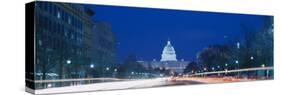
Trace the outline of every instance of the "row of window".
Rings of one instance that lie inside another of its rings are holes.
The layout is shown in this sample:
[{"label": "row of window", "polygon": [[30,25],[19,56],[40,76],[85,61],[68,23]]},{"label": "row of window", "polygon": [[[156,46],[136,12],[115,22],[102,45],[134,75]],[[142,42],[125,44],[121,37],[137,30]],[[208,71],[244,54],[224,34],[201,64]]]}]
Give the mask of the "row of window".
[{"label": "row of window", "polygon": [[67,44],[60,40],[52,39],[53,40],[47,39],[43,39],[47,36],[45,35],[41,35],[43,36],[38,36],[37,39],[37,51],[42,53],[51,54],[51,55],[55,53],[63,53],[65,55],[81,56],[82,54],[82,52],[81,47],[78,47],[73,45]]},{"label": "row of window", "polygon": [[46,33],[44,34],[49,34],[55,36],[59,36],[61,38],[66,38],[66,40],[68,40],[72,42],[74,41],[77,44],[81,44],[82,42],[82,36],[81,32],[74,32],[73,29],[72,29],[65,27],[63,26],[65,25],[60,24],[55,21],[53,21],[46,17],[42,15],[38,14],[36,20],[37,28],[41,29],[41,28],[45,30],[49,30],[47,31],[43,31]]},{"label": "row of window", "polygon": [[[37,2],[36,4],[37,8],[38,8],[57,18],[57,19],[61,19],[65,22],[82,31],[83,23],[78,19],[65,11],[57,5],[54,4],[56,3],[42,2]],[[82,10],[78,12],[83,12]]]}]

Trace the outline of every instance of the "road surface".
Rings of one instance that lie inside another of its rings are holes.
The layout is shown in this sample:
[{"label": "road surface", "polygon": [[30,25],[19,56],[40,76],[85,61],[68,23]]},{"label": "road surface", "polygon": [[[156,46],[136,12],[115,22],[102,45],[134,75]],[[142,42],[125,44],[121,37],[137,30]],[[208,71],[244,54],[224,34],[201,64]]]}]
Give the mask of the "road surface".
[{"label": "road surface", "polygon": [[198,84],[202,82],[198,82],[189,80],[176,80],[178,81],[170,80],[172,79],[165,77],[167,78],[144,79],[134,80],[127,81],[113,82],[100,83],[90,84],[71,86],[65,87],[61,87],[49,88],[37,90],[34,92],[37,94],[43,94],[60,93],[64,93],[79,92],[98,91],[110,90],[129,89],[139,88],[156,87],[164,86],[181,85]]}]

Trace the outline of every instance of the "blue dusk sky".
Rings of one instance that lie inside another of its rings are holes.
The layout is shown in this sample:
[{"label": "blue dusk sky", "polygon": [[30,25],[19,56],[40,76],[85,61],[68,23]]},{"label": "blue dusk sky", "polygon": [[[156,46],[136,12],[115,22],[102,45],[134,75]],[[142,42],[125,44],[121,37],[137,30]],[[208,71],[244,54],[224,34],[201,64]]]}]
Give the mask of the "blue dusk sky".
[{"label": "blue dusk sky", "polygon": [[177,59],[192,60],[196,58],[196,54],[204,48],[210,45],[217,44],[222,44],[229,40],[237,38],[240,34],[242,30],[241,28],[241,24],[245,25],[248,27],[255,28],[255,30],[259,30],[262,26],[264,21],[267,16],[257,15],[247,15],[235,14],[217,13],[207,12],[189,11],[173,10],[161,9],[143,8],[125,7],[115,6],[85,5],[95,11],[95,15],[91,18],[94,19],[92,20],[105,22],[110,24],[116,39],[117,59],[121,61],[129,54],[136,54],[139,60],[145,60],[149,61],[155,59],[160,60],[162,51],[167,42],[168,39],[170,39],[171,43],[174,47],[177,55]]}]

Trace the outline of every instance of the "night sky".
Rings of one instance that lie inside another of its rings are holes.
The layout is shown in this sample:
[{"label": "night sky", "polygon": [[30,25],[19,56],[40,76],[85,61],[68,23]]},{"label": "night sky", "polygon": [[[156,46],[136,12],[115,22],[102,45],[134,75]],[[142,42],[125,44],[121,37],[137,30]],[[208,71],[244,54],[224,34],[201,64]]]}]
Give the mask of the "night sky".
[{"label": "night sky", "polygon": [[192,60],[196,58],[196,54],[204,48],[209,45],[216,44],[222,44],[229,40],[236,38],[240,35],[241,31],[241,23],[250,27],[255,28],[256,30],[260,29],[263,22],[266,16],[256,15],[227,14],[206,12],[184,11],[177,10],[157,9],[143,8],[125,7],[107,6],[85,5],[95,11],[95,15],[91,18],[94,19],[92,20],[105,22],[111,24],[112,31],[115,35],[117,43],[117,59],[121,61],[129,54],[136,54],[139,60],[145,60],[149,61],[154,59],[160,60],[162,51],[169,38],[176,51],[177,59]]}]

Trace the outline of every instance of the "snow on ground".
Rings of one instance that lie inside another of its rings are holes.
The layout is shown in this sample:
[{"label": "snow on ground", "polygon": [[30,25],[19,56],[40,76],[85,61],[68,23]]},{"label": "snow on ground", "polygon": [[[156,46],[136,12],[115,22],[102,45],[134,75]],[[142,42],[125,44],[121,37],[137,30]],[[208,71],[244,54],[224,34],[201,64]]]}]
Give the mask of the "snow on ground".
[{"label": "snow on ground", "polygon": [[92,84],[80,85],[74,86],[62,87],[50,88],[38,90],[35,91],[36,94],[45,94],[58,93],[62,93],[79,92],[93,91],[110,90],[123,89],[136,88],[151,87],[156,86],[160,86],[166,84],[167,78],[157,78],[155,79],[148,79],[134,80],[128,81],[114,82],[98,83]]}]

